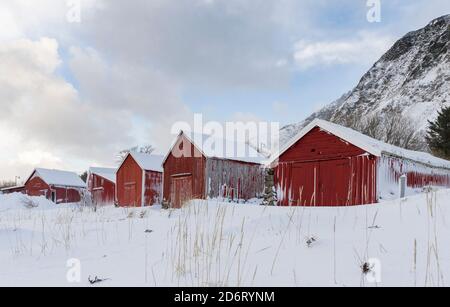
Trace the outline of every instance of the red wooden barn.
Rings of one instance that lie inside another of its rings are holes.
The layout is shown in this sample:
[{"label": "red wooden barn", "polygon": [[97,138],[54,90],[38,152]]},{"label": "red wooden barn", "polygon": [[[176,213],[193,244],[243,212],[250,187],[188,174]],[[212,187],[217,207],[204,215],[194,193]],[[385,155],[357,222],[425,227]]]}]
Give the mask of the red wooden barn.
[{"label": "red wooden barn", "polygon": [[100,205],[113,204],[115,203],[116,168],[106,168],[92,167],[89,169],[87,183],[88,189],[92,197],[93,202]]},{"label": "red wooden barn", "polygon": [[4,188],[0,190],[0,194],[5,194],[20,193],[24,193],[24,191],[25,187],[23,186],[12,186],[14,187],[10,187]]},{"label": "red wooden barn", "polygon": [[381,142],[353,130],[321,120],[315,120],[299,132],[281,151],[272,164],[275,170],[275,182],[279,204],[285,206],[342,206],[368,204],[375,203],[381,200],[399,198],[402,191],[402,196],[421,191],[426,186],[435,186],[450,187],[450,161],[437,158],[427,153],[418,152],[407,150]]},{"label": "red wooden barn", "polygon": [[163,157],[160,156],[133,152],[128,154],[118,169],[116,175],[116,200],[119,206],[128,207],[128,206],[132,207],[149,206],[161,203],[162,185],[162,163]]},{"label": "red wooden barn", "polygon": [[66,171],[38,168],[34,170],[25,183],[25,194],[32,196],[43,196],[57,204],[64,203],[73,203],[80,202],[81,198],[81,192],[86,189],[86,185],[76,173]]},{"label": "red wooden barn", "polygon": [[181,132],[178,136],[169,152],[166,156],[163,163],[164,173],[164,199],[170,203],[173,208],[180,208],[187,201],[192,199],[225,198],[235,200],[247,200],[261,196],[264,190],[264,169],[260,163],[264,158],[255,150],[247,144],[227,141],[207,135],[191,135]]}]

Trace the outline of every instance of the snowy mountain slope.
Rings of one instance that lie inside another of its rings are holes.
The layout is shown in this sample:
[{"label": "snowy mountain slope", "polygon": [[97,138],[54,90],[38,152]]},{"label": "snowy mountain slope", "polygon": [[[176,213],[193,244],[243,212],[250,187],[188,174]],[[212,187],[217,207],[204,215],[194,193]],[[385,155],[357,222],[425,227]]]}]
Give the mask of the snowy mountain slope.
[{"label": "snowy mountain slope", "polygon": [[313,114],[302,122],[282,128],[280,135],[281,143],[283,143],[294,135],[302,128],[314,119],[319,118],[339,123],[343,123],[348,116],[356,114],[360,117],[369,116],[377,112],[388,112],[394,109],[400,110],[403,114],[412,118],[418,131],[427,129],[427,120],[433,120],[442,106],[450,104],[450,14],[434,20],[424,28],[409,33],[395,43],[393,47],[380,58],[374,65],[362,78],[359,83],[353,90],[323,109]]},{"label": "snowy mountain slope", "polygon": [[335,101],[316,112],[311,115],[303,121],[285,126],[280,130],[280,144],[282,145],[286,143],[293,137],[303,128],[315,119],[317,118],[326,120],[330,120],[333,116],[336,109],[342,105],[349,96],[350,96],[351,92],[348,92]]}]

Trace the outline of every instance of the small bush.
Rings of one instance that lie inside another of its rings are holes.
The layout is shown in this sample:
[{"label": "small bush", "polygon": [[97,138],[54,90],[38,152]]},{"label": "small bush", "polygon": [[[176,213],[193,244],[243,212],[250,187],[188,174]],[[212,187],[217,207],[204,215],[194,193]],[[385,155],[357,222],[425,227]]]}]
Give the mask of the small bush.
[{"label": "small bush", "polygon": [[163,200],[162,205],[162,209],[166,210],[170,209],[170,204],[167,200]]},{"label": "small bush", "polygon": [[23,197],[21,200],[21,203],[25,208],[30,209],[36,208],[40,205],[37,202],[32,199],[27,197]]}]

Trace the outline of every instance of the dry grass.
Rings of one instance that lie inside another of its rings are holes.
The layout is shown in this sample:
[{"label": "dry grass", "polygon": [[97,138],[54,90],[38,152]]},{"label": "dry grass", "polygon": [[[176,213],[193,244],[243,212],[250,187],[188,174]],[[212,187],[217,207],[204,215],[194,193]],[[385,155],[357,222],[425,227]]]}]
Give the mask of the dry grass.
[{"label": "dry grass", "polygon": [[[94,236],[98,247],[121,244],[127,247],[142,247],[142,279],[147,285],[158,286],[164,284],[201,287],[208,286],[253,286],[259,278],[277,277],[286,267],[282,260],[286,255],[283,250],[294,247],[299,251],[308,250],[305,241],[313,252],[328,244],[330,248],[330,278],[337,286],[341,281],[340,271],[345,271],[338,259],[342,249],[339,234],[345,226],[339,222],[350,212],[357,212],[347,208],[337,209],[329,224],[331,234],[328,242],[312,234],[323,221],[319,221],[318,208],[308,207],[273,208],[256,206],[260,211],[255,215],[238,213],[240,205],[220,204],[194,201],[180,210],[155,211],[139,208],[118,208],[113,211],[107,207],[62,207],[54,210],[38,211],[25,209],[3,213],[0,217],[0,229],[8,230],[8,241],[12,257],[31,256],[37,258],[51,255],[61,250],[68,252],[76,250],[85,240]],[[424,261],[418,256],[419,250],[417,239],[413,243],[413,265],[411,281],[414,285],[422,284],[426,286],[444,286],[445,282],[440,253],[439,221],[443,220],[442,211],[436,200],[436,192],[430,190],[426,196],[426,212],[427,230],[425,274],[417,274]],[[380,226],[379,210],[370,211],[368,206],[355,214],[354,223],[362,227],[358,233],[364,239],[354,246],[357,263],[362,275],[360,284],[365,286],[364,277],[370,271],[369,256],[375,254],[372,239],[375,233],[386,228]],[[308,279],[293,263],[294,267],[289,267],[286,278],[297,285]],[[150,223],[155,213],[166,219],[169,226],[162,232]],[[161,255],[155,255],[151,243],[155,236],[161,237],[164,244]],[[261,244],[261,235],[270,234],[270,239],[265,246]],[[262,262],[254,260],[262,255],[269,257]],[[25,223],[31,234],[22,231]],[[298,262],[303,261],[302,254],[298,254]],[[403,200],[398,202],[400,208],[405,205]],[[381,243],[377,242],[376,249],[382,249]],[[351,221],[353,217],[347,216],[346,220]]]}]

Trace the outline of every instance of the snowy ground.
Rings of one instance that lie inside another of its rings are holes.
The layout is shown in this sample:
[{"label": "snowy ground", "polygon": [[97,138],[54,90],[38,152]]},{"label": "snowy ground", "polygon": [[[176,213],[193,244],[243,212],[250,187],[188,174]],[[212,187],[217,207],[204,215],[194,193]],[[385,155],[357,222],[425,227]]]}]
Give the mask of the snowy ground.
[{"label": "snowy ground", "polygon": [[[74,205],[56,206],[43,199],[33,199],[38,208],[23,207],[21,195],[0,195],[0,286],[82,286],[89,285],[88,276],[109,279],[98,286],[361,286],[441,286],[450,284],[450,190],[443,190],[398,201],[369,206],[341,208],[286,208],[228,204],[215,201],[196,201],[182,210],[166,211],[159,207],[130,209],[104,207],[95,212],[89,208],[82,209]],[[370,258],[378,259],[381,266],[370,267],[382,281],[378,284],[368,283],[360,266]],[[81,283],[67,282],[67,261],[72,258],[79,259],[81,266]],[[308,247],[307,240],[315,239]]]}]

